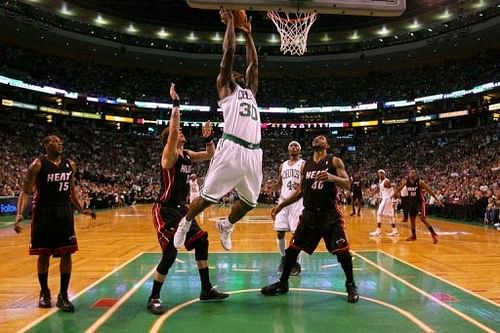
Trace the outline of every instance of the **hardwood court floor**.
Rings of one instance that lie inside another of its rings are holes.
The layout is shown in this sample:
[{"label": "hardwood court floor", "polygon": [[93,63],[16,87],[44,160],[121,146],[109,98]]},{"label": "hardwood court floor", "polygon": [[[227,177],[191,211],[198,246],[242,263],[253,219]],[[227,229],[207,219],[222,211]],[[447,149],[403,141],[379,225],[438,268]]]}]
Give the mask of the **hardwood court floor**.
[{"label": "hardwood court floor", "polygon": [[[420,227],[417,232],[419,239],[415,242],[404,241],[408,233],[408,225],[398,223],[401,235],[400,239],[392,239],[385,236],[377,238],[369,237],[367,233],[374,229],[375,211],[364,209],[362,217],[346,217],[346,225],[352,250],[359,253],[358,262],[365,259],[385,265],[387,260],[400,259],[406,270],[393,269],[393,273],[404,278],[414,277],[416,273],[406,271],[414,266],[436,281],[443,281],[460,290],[471,291],[486,303],[493,306],[493,316],[499,318],[498,306],[500,302],[500,232],[490,228],[430,219],[441,236],[438,245],[432,245],[430,235]],[[72,280],[70,286],[70,296],[77,295],[98,281],[102,282],[129,263],[141,257],[141,252],[158,252],[159,250],[151,220],[150,205],[138,206],[100,212],[95,223],[85,216],[76,218],[77,232],[80,250],[74,255]],[[29,241],[29,225],[25,225],[22,235],[16,235],[11,228],[0,228],[0,255],[3,260],[0,270],[0,332],[18,331],[38,318],[54,311],[37,308],[38,284],[36,276],[36,257],[26,255]],[[258,208],[236,226],[233,236],[233,248],[235,252],[261,253],[271,252],[253,263],[256,265],[265,260],[267,266],[273,266],[279,259],[276,250],[275,234],[269,215],[269,208]],[[225,268],[217,265],[220,256],[226,255],[220,245],[213,221],[218,217],[227,215],[229,209],[215,207],[207,210],[199,220],[200,225],[210,233],[210,252],[222,252],[212,256],[211,265],[215,266],[211,273],[212,281],[221,276],[216,272]],[[58,260],[51,260],[49,282],[54,300],[59,286]],[[146,278],[159,256],[154,255],[147,264],[139,267],[138,279]],[[371,277],[367,277],[365,291],[361,288],[360,293],[368,296]],[[316,254],[319,259],[330,258],[327,253]],[[238,288],[255,288],[252,282]],[[308,286],[305,280],[296,287]],[[194,275],[192,284],[197,286],[197,279]],[[390,227],[385,225],[384,233],[390,231]],[[130,277],[122,276],[126,284]],[[318,250],[325,250],[322,244]],[[310,274],[305,270],[303,276]],[[378,249],[384,252],[373,252]],[[103,326],[103,331],[109,331]],[[304,260],[311,260],[314,256]]]}]

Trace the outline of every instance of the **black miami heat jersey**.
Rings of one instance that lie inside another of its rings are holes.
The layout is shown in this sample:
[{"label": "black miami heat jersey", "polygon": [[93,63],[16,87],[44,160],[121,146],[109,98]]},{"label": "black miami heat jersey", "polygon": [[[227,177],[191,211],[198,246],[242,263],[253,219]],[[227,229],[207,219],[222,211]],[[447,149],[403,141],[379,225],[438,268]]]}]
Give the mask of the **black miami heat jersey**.
[{"label": "black miami heat jersey", "polygon": [[161,186],[159,196],[157,200],[163,207],[175,207],[179,205],[185,205],[188,192],[187,178],[192,172],[192,166],[190,158],[186,151],[183,151],[182,154],[178,158],[174,166],[169,169],[165,169],[161,168]]},{"label": "black miami heat jersey", "polygon": [[36,180],[36,192],[34,198],[35,203],[38,205],[70,205],[70,183],[73,171],[69,160],[62,158],[61,162],[58,166],[46,158],[46,155],[39,158],[41,162],[41,168]]},{"label": "black miami heat jersey", "polygon": [[305,163],[304,170],[303,204],[304,208],[317,211],[318,210],[335,210],[337,197],[337,188],[334,182],[324,182],[315,180],[317,174],[321,171],[326,170],[331,174],[336,175],[336,169],[332,164],[332,156],[328,154],[325,158],[316,163],[312,158]]},{"label": "black miami heat jersey", "polygon": [[408,193],[408,199],[416,201],[422,201],[422,194],[423,196],[422,190],[420,186],[420,179],[418,178],[414,181],[413,181],[409,178],[407,178],[406,182],[406,186]]}]

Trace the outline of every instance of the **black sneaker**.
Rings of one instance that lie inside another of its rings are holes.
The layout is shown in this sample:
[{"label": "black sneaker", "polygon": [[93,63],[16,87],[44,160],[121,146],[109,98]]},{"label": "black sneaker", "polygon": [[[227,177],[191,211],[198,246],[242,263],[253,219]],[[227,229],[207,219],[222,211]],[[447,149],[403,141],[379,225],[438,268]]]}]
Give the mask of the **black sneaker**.
[{"label": "black sneaker", "polygon": [[293,276],[299,276],[301,272],[301,265],[298,263],[296,263],[292,268],[290,275]]},{"label": "black sneaker", "polygon": [[267,286],[266,286],[261,289],[261,293],[264,295],[269,296],[275,296],[284,294],[288,292],[289,291],[288,282],[281,283],[283,282],[279,281]]},{"label": "black sneaker", "polygon": [[215,301],[222,300],[230,296],[228,295],[230,294],[223,293],[214,288],[209,289],[211,290],[203,290],[200,294],[199,299],[203,301]]},{"label": "black sneaker", "polygon": [[359,299],[358,291],[356,286],[354,282],[350,282],[352,283],[346,283],[346,290],[348,295],[347,296],[347,301],[350,303],[357,303]]},{"label": "black sneaker", "polygon": [[148,301],[147,308],[149,312],[156,315],[160,315],[164,313],[166,310],[166,308],[164,307],[160,298],[150,298]]},{"label": "black sneaker", "polygon": [[51,308],[51,299],[50,290],[48,289],[46,290],[41,290],[40,292],[39,303],[39,307],[42,308]]},{"label": "black sneaker", "polygon": [[278,273],[282,273],[284,265],[285,259],[284,255],[283,257],[282,255],[280,262],[280,264],[278,268]]},{"label": "black sneaker", "polygon": [[56,305],[59,308],[64,312],[74,312],[74,305],[71,303],[66,295],[59,294],[58,297],[58,299]]}]

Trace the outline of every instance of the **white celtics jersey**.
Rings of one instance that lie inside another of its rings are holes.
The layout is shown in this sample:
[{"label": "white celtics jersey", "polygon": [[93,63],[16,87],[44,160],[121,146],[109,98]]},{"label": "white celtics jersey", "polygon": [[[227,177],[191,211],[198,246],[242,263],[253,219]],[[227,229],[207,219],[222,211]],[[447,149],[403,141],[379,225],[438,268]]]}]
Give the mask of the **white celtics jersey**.
[{"label": "white celtics jersey", "polygon": [[286,161],[282,163],[281,167],[281,171],[280,176],[281,174],[282,183],[280,197],[280,202],[288,198],[300,185],[300,174],[302,166],[305,161],[302,159],[300,159],[290,166],[290,161]]},{"label": "white celtics jersey", "polygon": [[230,134],[250,143],[259,144],[261,140],[261,123],[256,101],[251,90],[242,88],[237,84],[232,94],[219,101],[218,104],[222,108],[224,120],[224,133]]},{"label": "white celtics jersey", "polygon": [[189,180],[189,184],[190,194],[197,193],[199,193],[199,185],[197,180]]},{"label": "white celtics jersey", "polygon": [[384,180],[379,181],[379,189],[381,196],[382,199],[387,199],[391,198],[393,194],[393,190],[392,185],[390,188],[386,188],[384,185],[384,184],[386,180],[390,182],[387,178],[382,179]]}]

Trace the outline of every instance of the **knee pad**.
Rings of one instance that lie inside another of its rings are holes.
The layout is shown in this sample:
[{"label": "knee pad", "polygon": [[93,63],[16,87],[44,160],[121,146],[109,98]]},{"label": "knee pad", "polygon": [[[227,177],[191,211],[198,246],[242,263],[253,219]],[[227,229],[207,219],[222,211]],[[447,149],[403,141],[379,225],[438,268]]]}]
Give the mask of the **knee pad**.
[{"label": "knee pad", "polygon": [[163,251],[161,260],[157,267],[157,272],[162,275],[167,275],[169,269],[172,265],[174,262],[177,255],[177,249],[172,245],[168,247]]},{"label": "knee pad", "polygon": [[208,253],[209,241],[206,234],[204,236],[198,239],[194,245],[195,251],[195,260],[199,261],[202,260],[207,260],[208,258]]}]

